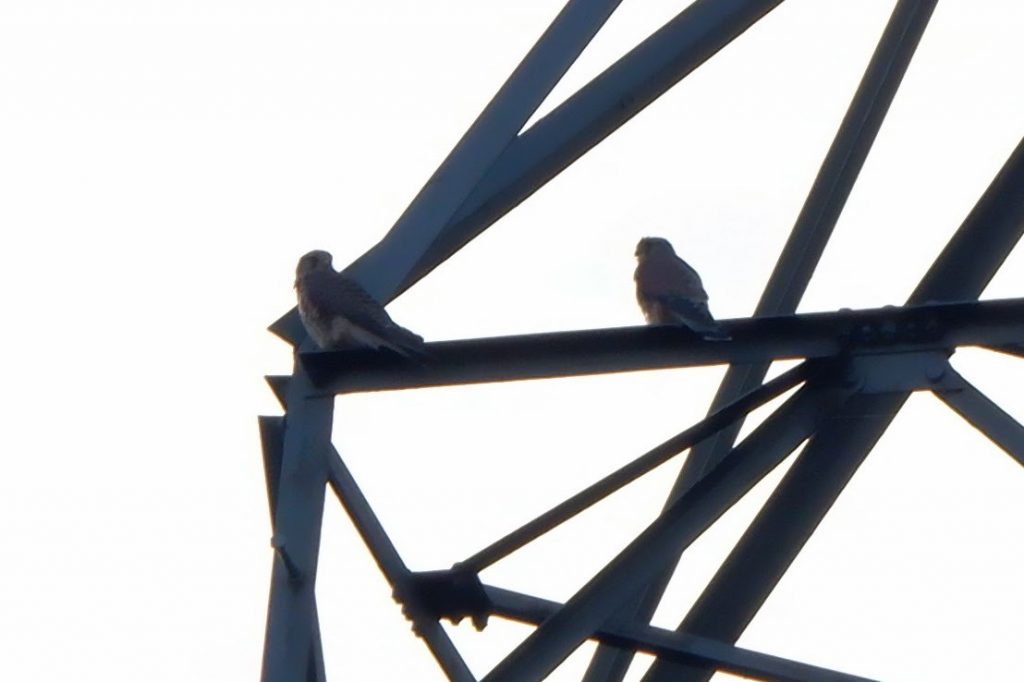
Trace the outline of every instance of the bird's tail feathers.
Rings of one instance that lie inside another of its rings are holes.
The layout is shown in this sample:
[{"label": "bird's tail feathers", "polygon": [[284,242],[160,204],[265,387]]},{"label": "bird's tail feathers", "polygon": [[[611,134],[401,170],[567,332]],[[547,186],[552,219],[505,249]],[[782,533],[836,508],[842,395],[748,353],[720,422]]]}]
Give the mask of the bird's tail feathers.
[{"label": "bird's tail feathers", "polygon": [[725,340],[731,340],[731,336],[719,323],[709,316],[708,318],[692,319],[688,319],[686,323],[693,331],[698,333],[706,340],[718,341]]},{"label": "bird's tail feathers", "polygon": [[425,348],[423,338],[407,329],[395,324],[390,330],[389,338],[383,340],[382,346],[408,359],[418,361],[428,360],[431,356]]},{"label": "bird's tail feathers", "polygon": [[732,340],[730,334],[719,324],[715,322],[713,327],[699,330],[705,340],[717,341]]},{"label": "bird's tail feathers", "polygon": [[731,336],[712,316],[706,302],[697,302],[679,298],[672,301],[671,307],[680,320],[688,327],[701,335],[705,340],[730,340]]}]

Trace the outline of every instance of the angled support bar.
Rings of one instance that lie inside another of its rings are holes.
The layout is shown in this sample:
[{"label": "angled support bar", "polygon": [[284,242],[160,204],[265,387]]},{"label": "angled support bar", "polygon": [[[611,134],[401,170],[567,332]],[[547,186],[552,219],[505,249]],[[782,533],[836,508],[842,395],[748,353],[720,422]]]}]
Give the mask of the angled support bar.
[{"label": "angled support bar", "polygon": [[[855,395],[835,414],[824,420],[819,430],[810,440],[676,630],[731,643],[737,640],[764,602],[906,400],[906,394],[890,394],[879,396]],[[658,659],[643,677],[644,682],[690,682],[709,679],[716,670],[713,666]]]},{"label": "angled support bar", "polygon": [[[885,118],[935,6],[937,0],[901,0],[895,7],[813,183],[754,313],[758,317],[794,313],[803,295]],[[733,445],[742,425],[741,421],[694,448],[669,496],[671,501],[717,464]],[[711,411],[760,384],[768,371],[769,362],[730,365],[712,402]],[[613,682],[622,680],[631,661],[631,654],[599,648],[584,682]],[[634,611],[642,621],[650,619],[673,572],[667,569],[637,601]]]},{"label": "angled support bar", "polygon": [[415,198],[382,241],[348,267],[346,273],[361,283],[367,291],[381,302],[388,302],[400,292],[400,285],[413,274],[414,269],[459,206],[515,137],[622,0],[570,0]]},{"label": "angled support bar", "polygon": [[952,348],[962,345],[1013,343],[1024,339],[1024,298],[997,301],[808,314],[782,317],[723,321],[732,341],[708,341],[681,327],[634,327],[430,343],[425,347],[430,357],[419,365],[385,352],[357,351],[316,351],[300,353],[302,361],[323,393],[338,393],[542,378],[781,359],[831,357],[841,353],[858,354],[893,353]]},{"label": "angled support bar", "polygon": [[1012,417],[949,366],[947,372],[955,377],[957,388],[950,390],[936,390],[935,395],[953,410],[1019,463],[1024,466],[1024,427]]},{"label": "angled support bar", "polygon": [[[720,670],[756,679],[778,682],[869,682],[868,679],[744,649],[710,639],[649,626],[616,622],[608,622],[595,633],[596,640],[616,646],[654,654],[670,660],[687,660],[713,664]],[[562,604],[491,586],[483,586],[492,606],[493,615],[529,624],[538,625],[562,608]]]},{"label": "angled support bar", "polygon": [[[570,0],[506,81],[381,241],[347,267],[345,273],[360,282],[371,295],[386,305],[430,270],[415,267],[438,237],[456,210],[501,155],[622,0]],[[270,331],[296,347],[306,335],[296,309],[292,308],[269,327]]]},{"label": "angled support bar", "polygon": [[782,0],[697,0],[660,29],[519,136],[509,146],[454,215],[439,238],[401,286],[402,291],[416,282],[503,216],[755,23],[779,4]]},{"label": "angled support bar", "polygon": [[907,301],[909,306],[930,302],[970,301],[978,299],[994,275],[1024,234],[1024,139],[1023,137],[1002,167]]},{"label": "angled support bar", "polygon": [[328,478],[330,485],[390,586],[395,589],[402,585],[410,573],[370,505],[336,449],[331,445],[327,460],[328,466]]},{"label": "angled support bar", "polygon": [[[811,466],[798,460],[772,498],[750,527],[695,606],[701,610],[683,620],[686,627],[699,633],[714,632],[719,639],[735,641],[796,556],[811,532],[834,502],[848,480],[903,405],[908,392],[857,397],[854,408],[827,439],[835,441],[836,456],[830,473],[824,475],[828,485],[818,486],[809,507],[804,501],[800,479]],[[1024,141],[1016,148],[908,301],[915,305],[927,300],[976,300],[1024,232]],[[645,676],[645,681],[663,680],[705,682],[714,674],[711,669],[689,666],[682,672],[678,666],[655,664]],[[781,532],[791,533],[787,541],[767,546],[757,544],[755,538]],[[804,504],[801,524],[785,529],[791,518],[786,512],[790,505]],[[746,599],[733,601],[734,595],[746,595]]]},{"label": "angled support bar", "polygon": [[416,590],[412,576],[338,452],[332,446],[327,458],[330,484],[388,583],[392,587],[395,598],[403,604],[403,610],[413,623],[414,630],[425,642],[449,680],[456,682],[475,682],[475,678],[441,625],[424,607],[417,603]]},{"label": "angled support bar", "polygon": [[617,608],[660,571],[808,437],[815,430],[818,420],[835,409],[848,394],[845,390],[821,386],[805,386],[757,428],[712,471],[660,515],[657,519],[565,604],[563,608],[546,620],[484,678],[489,682],[504,682],[542,679],[553,671],[577,646],[597,632]]},{"label": "angled support bar", "polygon": [[[889,20],[823,162],[755,310],[754,317],[794,314],[814,272],[893,100],[938,0],[900,0]],[[677,494],[718,461],[732,446],[740,429],[738,425],[697,448],[684,470],[673,494]],[[729,401],[761,383],[769,367],[767,361],[730,366],[712,404],[713,408]]]},{"label": "angled support bar", "polygon": [[[395,298],[468,243],[782,2],[778,0],[698,0],[522,134],[512,139],[536,109],[543,97],[533,103],[543,87],[550,91],[618,3],[597,3],[592,15],[575,17],[583,2],[570,13],[568,5],[449,156],[385,238],[345,270],[384,304]],[[295,346],[306,336],[294,307],[271,325],[270,331]],[[518,102],[510,96],[521,88],[531,95]],[[411,240],[406,244],[395,239],[400,233]],[[452,214],[451,200],[462,202]],[[436,222],[442,215],[447,222],[442,228]],[[409,262],[418,252],[421,256],[415,264]]]},{"label": "angled support bar", "polygon": [[936,6],[938,0],[900,0],[895,6],[808,194],[757,307],[755,316],[787,314],[796,310],[878,134]]},{"label": "angled support bar", "polygon": [[802,363],[763,385],[663,443],[578,493],[509,534],[458,564],[459,568],[476,573],[503,558],[662,464],[681,452],[805,380],[811,373],[811,365]]}]

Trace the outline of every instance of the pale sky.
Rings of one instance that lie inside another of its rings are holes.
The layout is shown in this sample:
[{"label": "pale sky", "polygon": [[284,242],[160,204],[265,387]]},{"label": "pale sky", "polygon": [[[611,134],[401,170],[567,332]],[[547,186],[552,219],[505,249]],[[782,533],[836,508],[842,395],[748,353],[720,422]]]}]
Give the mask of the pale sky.
[{"label": "pale sky", "polygon": [[[256,415],[281,413],[261,376],[290,371],[290,349],[264,328],[292,306],[294,262],[310,248],[327,248],[343,266],[379,240],[557,12],[560,0],[505,1],[5,0],[0,6],[0,280],[6,293],[4,474],[0,477],[0,680],[254,680],[259,673],[272,554]],[[749,316],[892,8],[893,0],[789,0],[388,308],[395,319],[431,340],[640,324],[632,290],[633,246],[642,235],[664,235],[701,272],[717,317]],[[1015,680],[1024,674],[1018,648],[1024,625],[1024,470],[930,395],[913,397],[738,643],[751,649],[885,680]],[[703,416],[723,369],[707,368],[348,396],[338,400],[334,440],[408,564],[416,570],[447,567]],[[901,304],[1024,134],[1024,5],[1017,0],[941,0],[800,310]],[[318,594],[329,680],[441,680],[333,495],[327,498]],[[482,575],[490,583],[564,601],[654,517],[680,464],[678,459]],[[654,624],[674,627],[783,472],[773,473],[688,552]],[[631,0],[623,3],[541,110],[541,115],[686,6],[678,0]],[[1024,419],[1024,362],[969,349],[953,357],[961,372],[1018,419]],[[494,618],[482,634],[466,623],[450,631],[479,676],[529,632]],[[1018,247],[982,298],[1024,296],[1024,248]],[[577,680],[593,648],[586,644],[550,678]]]}]

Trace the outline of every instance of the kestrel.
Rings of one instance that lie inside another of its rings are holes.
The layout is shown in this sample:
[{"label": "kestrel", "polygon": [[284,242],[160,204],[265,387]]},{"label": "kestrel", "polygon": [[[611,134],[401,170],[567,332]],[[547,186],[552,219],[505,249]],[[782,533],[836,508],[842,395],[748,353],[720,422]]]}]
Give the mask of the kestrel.
[{"label": "kestrel", "polygon": [[405,356],[423,356],[423,338],[394,323],[382,305],[357,282],[334,270],[330,252],[315,250],[306,254],[299,260],[296,272],[295,288],[297,293],[299,313],[306,330],[321,349],[386,348]]},{"label": "kestrel", "polygon": [[708,307],[708,296],[696,271],[675,254],[673,247],[666,239],[655,237],[645,237],[638,242],[635,253],[638,263],[634,276],[637,300],[648,324],[657,325],[671,324],[684,326],[702,335],[705,339],[722,340],[730,338],[727,332],[713,319]]}]

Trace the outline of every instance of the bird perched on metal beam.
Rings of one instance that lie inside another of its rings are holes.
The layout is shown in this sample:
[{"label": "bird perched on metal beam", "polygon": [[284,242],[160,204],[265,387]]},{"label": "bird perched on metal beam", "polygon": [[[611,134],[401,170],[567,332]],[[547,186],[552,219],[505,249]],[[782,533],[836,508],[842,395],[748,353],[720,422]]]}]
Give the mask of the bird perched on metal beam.
[{"label": "bird perched on metal beam", "polygon": [[357,282],[334,270],[330,252],[315,250],[304,255],[297,264],[295,287],[297,293],[299,313],[305,328],[317,345],[322,349],[385,348],[407,357],[425,355],[422,337],[394,323],[382,305]]},{"label": "bird perched on metal beam", "polygon": [[666,239],[658,237],[645,237],[638,242],[635,253],[638,263],[634,276],[637,300],[649,325],[682,325],[710,340],[725,340],[731,337],[713,318],[708,307],[708,296],[696,271],[676,254],[672,246]]}]

